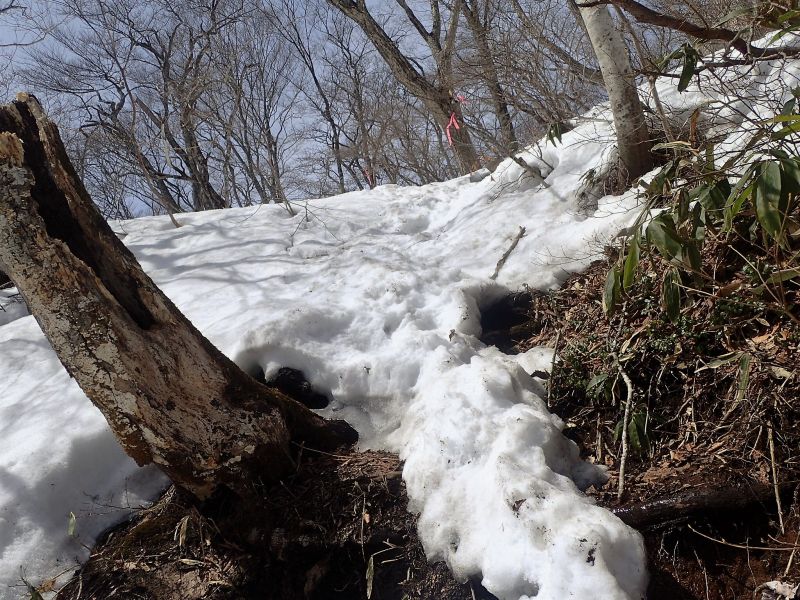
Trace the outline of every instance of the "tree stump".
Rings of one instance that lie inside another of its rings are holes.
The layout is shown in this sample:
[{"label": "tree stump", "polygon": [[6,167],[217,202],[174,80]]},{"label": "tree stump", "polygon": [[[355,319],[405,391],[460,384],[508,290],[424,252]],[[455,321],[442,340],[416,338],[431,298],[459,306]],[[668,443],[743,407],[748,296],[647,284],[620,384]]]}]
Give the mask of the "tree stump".
[{"label": "tree stump", "polygon": [[292,399],[253,380],[210,343],[145,274],[131,252],[117,238],[94,205],[69,160],[55,125],[47,119],[35,97],[21,93],[13,104],[0,107],[0,267],[18,287],[65,368],[104,415],[123,448],[140,465],[155,463],[176,483],[202,500],[222,485],[241,495],[251,495],[255,485],[276,480],[293,466],[291,442],[298,439],[321,448],[355,441],[356,433],[342,421],[326,421]]}]

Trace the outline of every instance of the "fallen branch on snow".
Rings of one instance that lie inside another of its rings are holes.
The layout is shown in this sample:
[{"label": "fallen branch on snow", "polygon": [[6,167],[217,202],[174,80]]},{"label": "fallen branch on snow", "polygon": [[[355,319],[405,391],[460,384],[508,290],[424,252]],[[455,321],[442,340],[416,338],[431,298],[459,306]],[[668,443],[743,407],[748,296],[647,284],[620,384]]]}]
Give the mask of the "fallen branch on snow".
[{"label": "fallen branch on snow", "polygon": [[516,247],[521,238],[525,235],[526,230],[524,226],[520,226],[517,234],[513,240],[510,246],[503,255],[497,263],[494,273],[490,277],[490,279],[495,280],[499,274],[500,269],[501,270],[511,253]]}]

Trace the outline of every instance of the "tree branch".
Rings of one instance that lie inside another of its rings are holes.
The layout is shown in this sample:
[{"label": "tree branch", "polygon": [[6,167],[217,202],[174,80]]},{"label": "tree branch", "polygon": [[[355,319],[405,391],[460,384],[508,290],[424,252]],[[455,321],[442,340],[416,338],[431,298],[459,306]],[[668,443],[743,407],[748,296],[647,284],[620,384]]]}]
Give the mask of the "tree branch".
[{"label": "tree branch", "polygon": [[681,32],[700,39],[709,40],[720,40],[728,42],[732,47],[744,55],[759,56],[767,50],[755,47],[742,38],[740,32],[724,28],[711,28],[695,24],[683,18],[676,17],[658,12],[646,6],[635,0],[600,0],[593,2],[579,3],[578,6],[584,8],[608,4],[612,4],[624,10],[634,17],[639,23],[645,23]]}]

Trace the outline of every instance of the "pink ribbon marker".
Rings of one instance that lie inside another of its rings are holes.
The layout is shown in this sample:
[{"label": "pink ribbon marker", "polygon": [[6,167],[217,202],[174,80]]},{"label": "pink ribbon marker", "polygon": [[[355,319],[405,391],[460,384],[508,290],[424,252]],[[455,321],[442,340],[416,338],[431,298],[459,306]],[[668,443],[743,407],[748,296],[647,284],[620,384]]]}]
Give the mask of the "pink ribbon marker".
[{"label": "pink ribbon marker", "polygon": [[375,187],[374,180],[371,173],[366,170],[366,169],[362,168],[362,173],[365,177],[370,187],[373,188]]},{"label": "pink ribbon marker", "polygon": [[453,144],[451,129],[454,126],[456,130],[460,130],[460,126],[456,117],[456,114],[453,112],[450,117],[450,119],[446,128],[446,133],[449,144],[452,148]]},{"label": "pink ribbon marker", "polygon": [[[453,144],[451,128],[455,128],[456,130],[460,130],[460,126],[457,119],[455,112],[451,112],[450,118],[445,130],[449,144],[452,148]],[[455,96],[455,100],[460,104],[466,103],[466,98],[463,94],[459,94]]]}]

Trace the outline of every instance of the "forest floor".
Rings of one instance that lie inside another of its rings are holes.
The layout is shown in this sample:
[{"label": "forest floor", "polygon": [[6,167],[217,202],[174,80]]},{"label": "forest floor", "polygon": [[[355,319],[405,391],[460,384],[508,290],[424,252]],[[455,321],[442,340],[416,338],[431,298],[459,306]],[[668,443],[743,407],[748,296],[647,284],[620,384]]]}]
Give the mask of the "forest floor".
[{"label": "forest floor", "polygon": [[[558,358],[548,379],[550,409],[565,421],[565,434],[577,443],[585,460],[606,465],[611,478],[603,488],[588,490],[599,502],[642,531],[648,551],[650,576],[649,599],[719,599],[769,597],[777,582],[800,583],[798,485],[800,472],[800,390],[797,370],[800,327],[790,316],[743,295],[716,293],[685,307],[677,323],[669,322],[655,299],[657,265],[649,265],[620,308],[610,319],[603,312],[601,298],[612,259],[596,262],[585,272],[571,276],[559,291],[526,293],[509,296],[484,314],[484,341],[514,355],[537,346],[557,347]],[[621,423],[628,394],[627,376],[634,390],[629,412],[628,444],[623,493],[618,497],[621,454]]]},{"label": "forest floor", "polygon": [[305,449],[298,453],[298,472],[266,492],[263,505],[243,512],[241,505],[221,498],[201,506],[172,487],[158,502],[107,534],[96,546],[89,561],[57,595],[57,600],[234,600],[350,599],[399,600],[403,598],[433,598],[445,600],[487,600],[494,598],[476,582],[457,583],[443,563],[428,564],[416,535],[416,518],[409,512],[398,457],[385,452],[343,450],[340,454],[322,453]]}]

